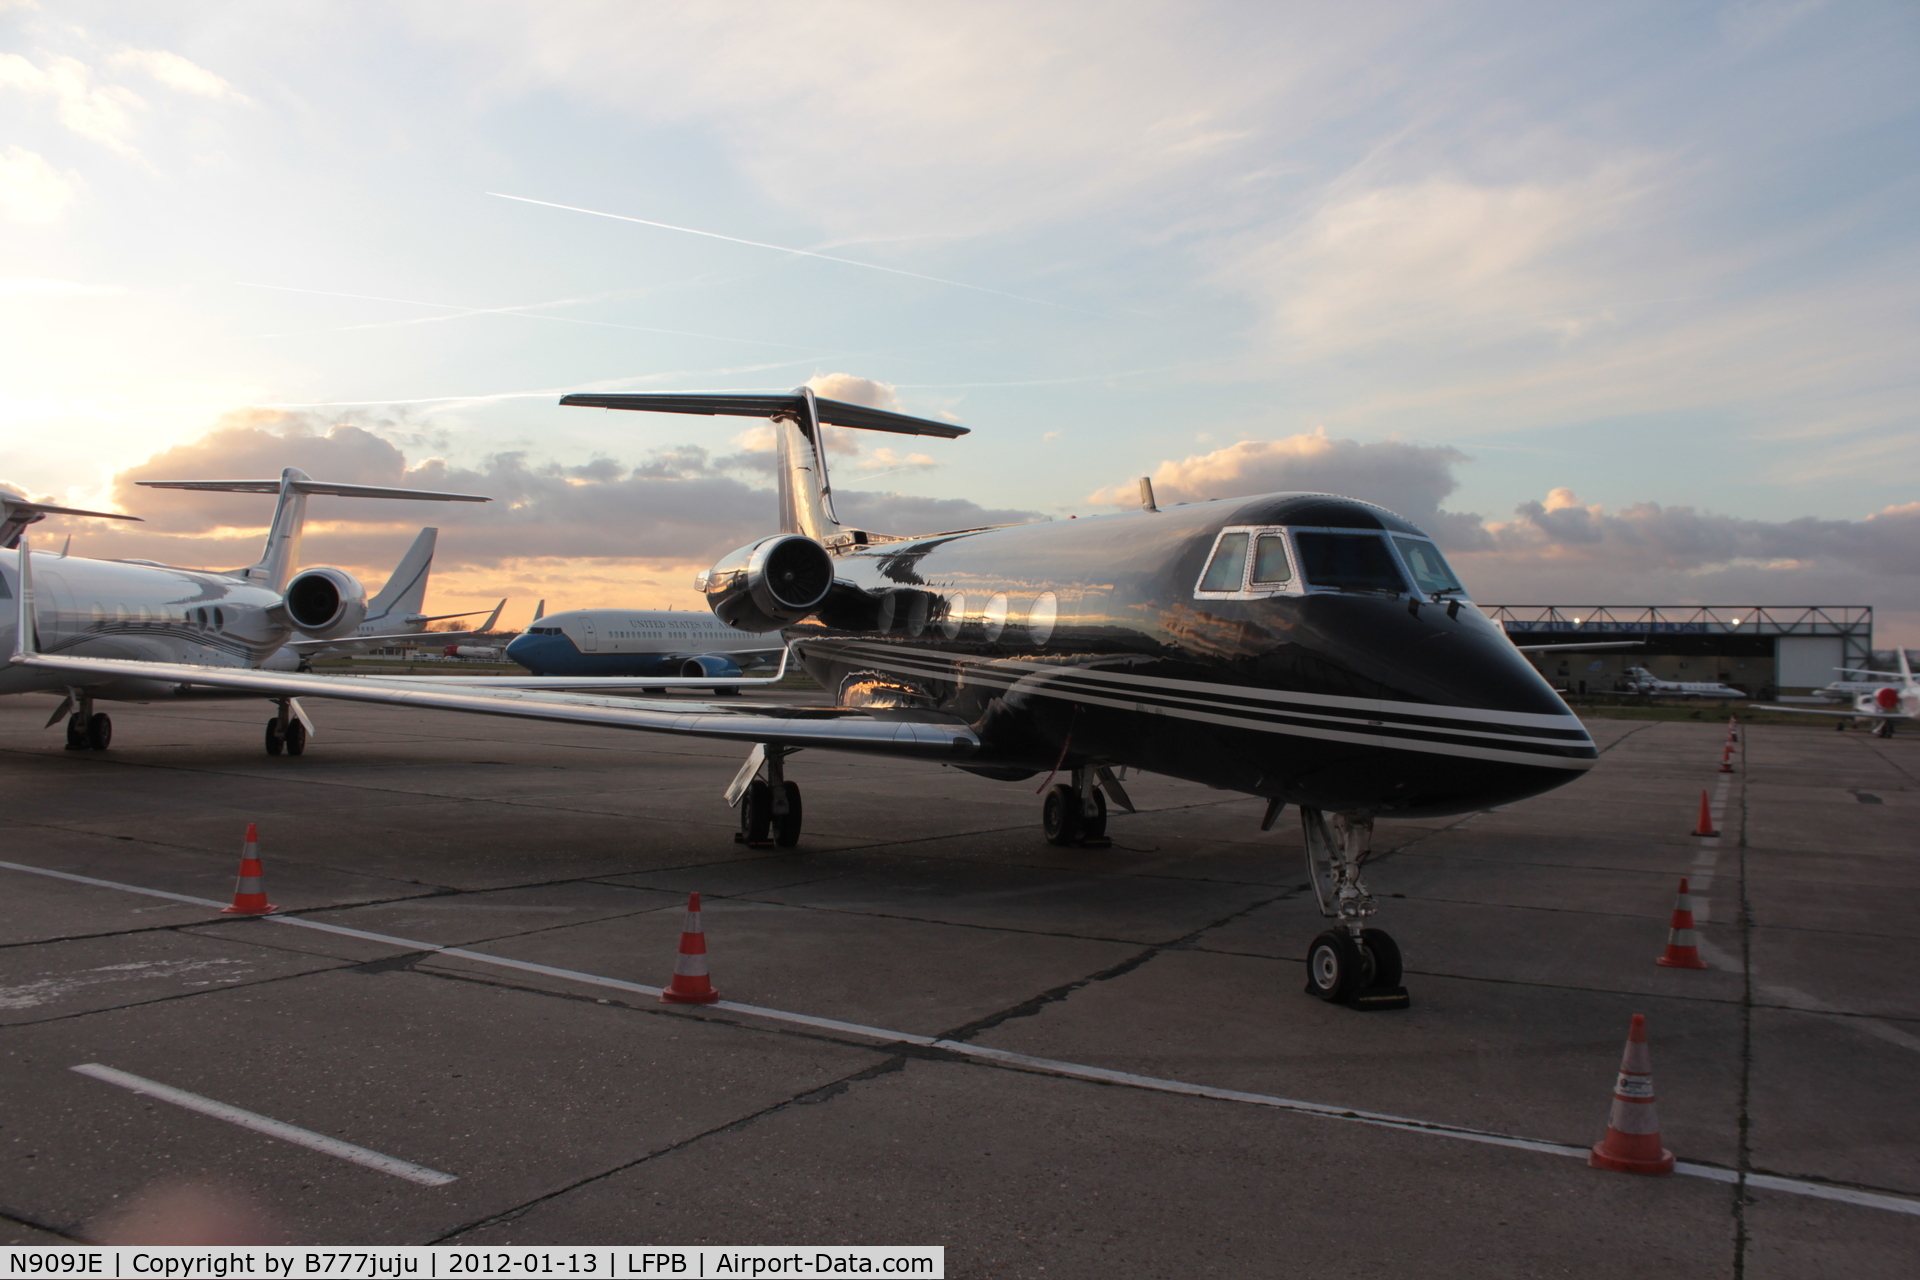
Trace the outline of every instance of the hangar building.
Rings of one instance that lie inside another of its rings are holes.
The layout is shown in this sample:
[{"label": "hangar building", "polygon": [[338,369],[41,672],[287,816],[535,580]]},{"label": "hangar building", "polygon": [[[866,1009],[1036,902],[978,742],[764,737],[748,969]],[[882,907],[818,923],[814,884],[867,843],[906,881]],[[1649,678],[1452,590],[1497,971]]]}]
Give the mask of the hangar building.
[{"label": "hangar building", "polygon": [[1839,668],[1871,666],[1873,609],[1868,606],[1482,606],[1517,645],[1566,644],[1589,638],[1598,641],[1638,640],[1644,645],[1636,649],[1564,650],[1527,655],[1554,686],[1575,694],[1615,691],[1630,666],[1642,666],[1664,680],[1720,681],[1762,699],[1808,693],[1843,677]]}]

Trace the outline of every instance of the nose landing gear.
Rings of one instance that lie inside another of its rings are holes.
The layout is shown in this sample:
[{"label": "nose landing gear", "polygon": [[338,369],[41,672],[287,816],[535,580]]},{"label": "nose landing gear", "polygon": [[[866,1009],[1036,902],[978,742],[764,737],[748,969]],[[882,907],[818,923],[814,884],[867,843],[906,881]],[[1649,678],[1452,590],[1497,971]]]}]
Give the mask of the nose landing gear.
[{"label": "nose landing gear", "polygon": [[1378,909],[1361,872],[1370,852],[1372,818],[1325,812],[1302,806],[1301,814],[1308,871],[1322,915],[1337,920],[1336,926],[1316,936],[1308,950],[1306,992],[1322,999],[1362,1010],[1386,1010],[1407,1008],[1411,1001],[1402,983],[1403,969],[1400,950],[1390,934],[1362,925]]}]

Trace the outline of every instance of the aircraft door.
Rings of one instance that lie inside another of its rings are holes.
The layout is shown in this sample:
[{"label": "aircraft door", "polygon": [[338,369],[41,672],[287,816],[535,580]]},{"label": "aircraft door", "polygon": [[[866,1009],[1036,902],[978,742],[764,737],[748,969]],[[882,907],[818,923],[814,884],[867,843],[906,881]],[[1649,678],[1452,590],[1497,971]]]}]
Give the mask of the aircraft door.
[{"label": "aircraft door", "polygon": [[582,632],[580,647],[582,652],[598,652],[598,641],[592,620],[587,615],[581,618]]}]

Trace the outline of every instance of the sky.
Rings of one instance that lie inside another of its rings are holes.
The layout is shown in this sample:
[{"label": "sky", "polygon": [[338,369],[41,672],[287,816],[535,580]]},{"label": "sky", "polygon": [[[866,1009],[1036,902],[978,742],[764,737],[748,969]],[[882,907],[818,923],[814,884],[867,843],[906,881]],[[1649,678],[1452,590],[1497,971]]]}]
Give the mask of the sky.
[{"label": "sky", "polygon": [[269,505],[263,498],[140,490],[133,479],[253,478],[296,464],[317,477],[464,489],[497,498],[483,508],[316,498],[305,555],[380,583],[421,523],[442,526],[431,606],[449,610],[511,596],[510,624],[533,606],[697,606],[692,574],[773,523],[766,431],[744,421],[559,408],[568,390],[786,389],[796,385],[971,427],[957,442],[840,434],[833,461],[842,516],[890,533],[1125,509],[1148,474],[1165,502],[1307,488],[1381,501],[1432,530],[1483,604],[1873,604],[1879,644],[1920,644],[1920,10],[1909,2],[1507,3],[813,3],[34,3],[0,0],[0,481],[40,498],[135,513],[147,523],[47,522],[78,553],[231,568],[254,559]]}]

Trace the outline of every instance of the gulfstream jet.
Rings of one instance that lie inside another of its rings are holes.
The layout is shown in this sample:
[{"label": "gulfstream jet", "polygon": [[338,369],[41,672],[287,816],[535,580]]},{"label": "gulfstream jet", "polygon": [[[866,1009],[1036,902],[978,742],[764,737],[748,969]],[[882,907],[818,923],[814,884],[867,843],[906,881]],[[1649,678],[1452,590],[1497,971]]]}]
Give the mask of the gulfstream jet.
[{"label": "gulfstream jet", "polygon": [[[425,527],[420,532],[378,594],[367,602],[366,616],[352,632],[340,638],[315,637],[299,631],[284,649],[297,657],[296,668],[304,671],[315,658],[347,655],[419,640],[430,623],[477,615],[480,611],[443,615],[426,615],[422,612],[437,541],[437,528]],[[434,644],[465,644],[490,632],[504,606],[503,598],[480,627],[469,630],[433,633]]]},{"label": "gulfstream jet", "polygon": [[[39,644],[49,656],[175,664],[186,670],[261,667],[295,655],[282,647],[293,636],[326,645],[351,634],[367,620],[370,604],[354,575],[335,567],[296,569],[308,495],[484,503],[485,497],[315,481],[297,468],[287,468],[276,480],[138,482],[150,488],[278,494],[263,556],[251,567],[229,572],[186,569],[147,561],[41,557],[39,590],[44,606],[37,617]],[[68,750],[105,750],[113,738],[111,718],[93,705],[100,700],[145,701],[182,696],[234,696],[219,685],[118,674],[114,668],[79,672],[11,664],[0,668],[0,694],[51,690],[67,694],[47,727],[65,717]],[[22,530],[48,513],[130,519],[134,517],[45,506],[0,491],[8,557],[25,555]],[[297,704],[286,699],[265,730],[268,753],[302,753],[312,726]],[[0,598],[8,594],[7,575],[0,572]]]},{"label": "gulfstream jet", "polygon": [[772,419],[779,449],[778,529],[724,556],[697,581],[715,618],[742,633],[780,629],[806,669],[835,696],[833,706],[627,700],[547,691],[279,674],[60,656],[35,651],[32,601],[21,591],[15,664],[49,673],[205,681],[282,697],[309,695],[597,725],[735,741],[749,751],[727,792],[747,844],[793,847],[802,833],[802,800],[787,758],[808,747],[941,762],[1009,783],[1044,775],[1043,832],[1055,844],[1104,845],[1109,806],[1130,809],[1121,768],[1151,771],[1265,798],[1264,830],[1291,804],[1299,806],[1313,886],[1332,926],[1308,947],[1308,991],[1322,998],[1382,1009],[1406,1005],[1398,946],[1371,922],[1377,907],[1364,875],[1376,818],[1476,812],[1564,785],[1594,765],[1597,751],[1580,721],[1467,594],[1433,541],[1412,523],[1376,505],[1324,494],[1269,494],[1083,519],[904,536],[848,527],[835,514],[822,434],[826,425],[953,439],[962,427],[817,398],[806,387],[786,394],[571,395],[563,405]]}]

